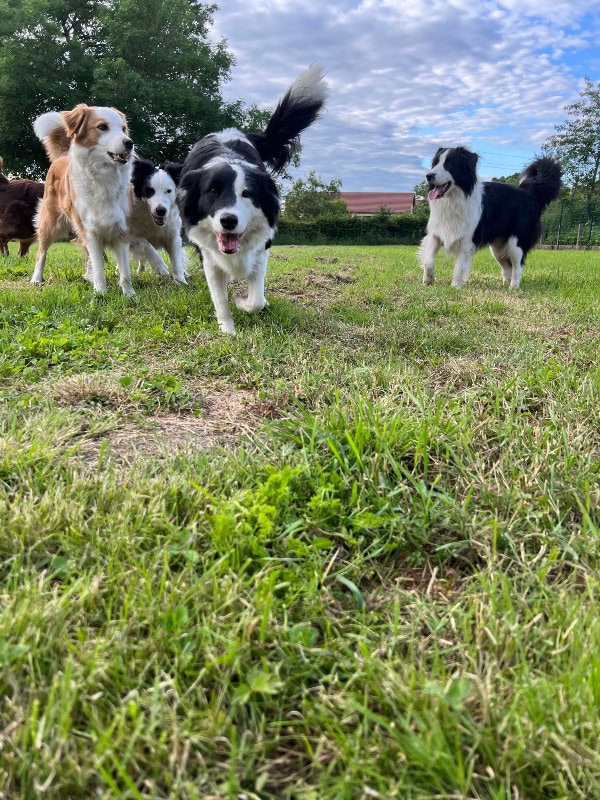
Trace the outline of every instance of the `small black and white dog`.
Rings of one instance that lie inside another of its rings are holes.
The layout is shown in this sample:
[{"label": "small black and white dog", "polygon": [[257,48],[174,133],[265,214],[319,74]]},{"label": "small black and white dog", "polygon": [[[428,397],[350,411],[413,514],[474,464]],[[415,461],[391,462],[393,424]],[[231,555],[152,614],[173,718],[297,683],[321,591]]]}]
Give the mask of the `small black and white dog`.
[{"label": "small black and white dog", "polygon": [[501,267],[503,282],[510,283],[510,288],[519,288],[525,258],[538,240],[541,232],[540,217],[545,207],[559,195],[562,170],[558,163],[547,157],[537,159],[523,171],[518,187],[497,182],[480,182],[477,177],[478,155],[462,147],[438,149],[433,159],[431,170],[426,174],[430,212],[426,235],[420,244],[419,259],[424,272],[423,281],[426,285],[433,284],[435,277],[434,259],[440,247],[455,258],[452,287],[461,288],[468,276],[473,256],[477,249],[489,245],[492,255]]},{"label": "small black and white dog", "polygon": [[236,129],[228,129],[206,136],[195,145],[184,162],[178,189],[178,200],[186,237],[199,248],[219,327],[225,333],[236,333],[228,301],[228,286],[231,281],[247,279],[248,296],[234,295],[233,300],[238,308],[250,313],[260,312],[265,306],[264,285],[269,250],[280,211],[280,202],[277,187],[265,165],[277,173],[290,161],[297,147],[298,136],[317,119],[326,100],[327,88],[320,65],[313,65],[296,79],[278,104],[263,133],[243,133]]},{"label": "small black and white dog", "polygon": [[168,268],[156,250],[163,249],[168,253],[171,263],[172,276],[175,281],[186,284],[186,263],[181,234],[181,220],[176,200],[176,190],[181,168],[179,164],[166,164],[164,169],[157,168],[149,159],[137,158],[133,163],[131,182],[131,198],[129,220],[129,237],[131,253],[139,259],[139,272],[143,271],[146,260],[158,275],[168,275]]}]

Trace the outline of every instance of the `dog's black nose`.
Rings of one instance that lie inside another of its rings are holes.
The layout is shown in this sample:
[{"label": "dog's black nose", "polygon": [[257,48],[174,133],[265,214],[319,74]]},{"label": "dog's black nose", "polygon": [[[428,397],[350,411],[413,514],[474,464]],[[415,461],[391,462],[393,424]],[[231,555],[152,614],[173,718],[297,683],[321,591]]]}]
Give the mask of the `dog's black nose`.
[{"label": "dog's black nose", "polygon": [[167,213],[167,209],[159,206],[155,210],[155,214],[160,217],[164,217]]},{"label": "dog's black nose", "polygon": [[430,172],[426,174],[426,180],[429,182],[433,181],[435,177],[435,173],[434,172]]},{"label": "dog's black nose", "polygon": [[131,152],[133,150],[134,144],[132,140],[128,138],[127,138],[123,140],[123,144],[127,152]]},{"label": "dog's black nose", "polygon": [[220,218],[220,223],[225,230],[231,231],[237,226],[238,222],[238,217],[233,214],[223,214]]}]

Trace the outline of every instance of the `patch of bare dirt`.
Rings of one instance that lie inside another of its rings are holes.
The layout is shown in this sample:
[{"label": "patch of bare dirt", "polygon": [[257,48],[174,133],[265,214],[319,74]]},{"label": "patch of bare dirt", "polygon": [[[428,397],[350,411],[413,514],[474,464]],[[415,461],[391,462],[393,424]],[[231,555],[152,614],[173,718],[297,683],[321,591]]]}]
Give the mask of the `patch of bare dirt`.
[{"label": "patch of bare dirt", "polygon": [[443,363],[438,365],[431,374],[429,380],[431,385],[435,388],[451,389],[455,391],[459,391],[470,388],[485,381],[485,372],[480,363],[463,357],[449,358]]},{"label": "patch of bare dirt", "polygon": [[[341,286],[355,283],[357,279],[352,274],[352,266],[343,264],[337,272],[319,272],[312,270],[295,276],[288,282],[284,281],[270,288],[269,292],[274,295],[289,297],[301,305],[311,305],[324,306],[337,296],[336,292]],[[314,260],[331,261],[328,259],[316,259]]]},{"label": "patch of bare dirt", "polygon": [[[84,434],[75,458],[95,467],[101,454],[103,458],[128,466],[139,456],[160,460],[179,452],[192,452],[207,451],[220,447],[232,449],[239,445],[241,436],[251,436],[260,426],[265,419],[275,419],[281,416],[281,408],[276,402],[259,399],[255,392],[247,390],[223,390],[208,392],[205,386],[200,408],[197,413],[160,413],[153,416],[137,416],[133,418],[120,418],[114,415],[115,426],[99,433]],[[75,398],[72,384],[67,391],[71,403]],[[114,390],[119,400],[121,386]],[[84,395],[84,400],[88,401],[89,395]]]}]

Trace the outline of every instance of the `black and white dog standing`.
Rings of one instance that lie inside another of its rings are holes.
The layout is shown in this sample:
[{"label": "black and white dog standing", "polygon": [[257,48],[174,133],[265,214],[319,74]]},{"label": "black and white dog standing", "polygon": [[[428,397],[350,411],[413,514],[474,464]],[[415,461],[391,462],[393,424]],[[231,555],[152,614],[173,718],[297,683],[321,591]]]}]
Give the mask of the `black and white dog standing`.
[{"label": "black and white dog standing", "polygon": [[500,266],[504,283],[509,283],[511,288],[519,288],[525,258],[538,240],[541,232],[540,217],[545,207],[559,195],[562,170],[558,163],[547,157],[536,159],[522,173],[518,187],[498,182],[480,182],[477,177],[478,155],[462,147],[438,149],[433,159],[431,170],[426,174],[430,212],[426,235],[420,245],[419,258],[423,271],[423,281],[425,285],[434,284],[435,274],[434,260],[439,249],[443,246],[447,254],[455,257],[452,286],[459,289],[467,279],[470,270],[472,258],[477,249],[488,245],[493,256]]},{"label": "black and white dog standing", "polygon": [[234,295],[233,300],[238,308],[250,313],[260,312],[265,306],[264,285],[269,250],[280,210],[280,202],[277,187],[266,166],[274,172],[281,170],[291,159],[296,149],[299,135],[317,119],[326,100],[327,88],[320,66],[314,65],[296,79],[278,104],[264,131],[260,133],[244,133],[234,128],[211,134],[198,141],[184,162],[178,189],[178,198],[185,234],[200,250],[205,274],[221,332],[236,333],[228,301],[228,285],[233,280],[247,280],[248,296]]},{"label": "black and white dog standing", "polygon": [[149,159],[137,158],[133,163],[131,183],[131,202],[129,220],[129,238],[132,255],[139,259],[139,272],[143,271],[147,260],[158,275],[168,274],[168,268],[156,250],[163,249],[168,253],[171,263],[172,276],[175,281],[186,284],[186,260],[181,235],[181,221],[176,199],[176,187],[181,169],[180,165],[167,163],[163,169],[156,167]]}]

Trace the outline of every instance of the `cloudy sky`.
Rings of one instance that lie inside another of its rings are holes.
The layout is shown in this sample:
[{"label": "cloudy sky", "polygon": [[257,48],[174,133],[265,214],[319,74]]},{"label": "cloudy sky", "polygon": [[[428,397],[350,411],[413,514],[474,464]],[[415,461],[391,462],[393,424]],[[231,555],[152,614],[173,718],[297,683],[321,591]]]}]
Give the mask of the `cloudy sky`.
[{"label": "cloudy sky", "polygon": [[565,117],[564,106],[578,98],[585,76],[600,81],[600,0],[362,0],[217,0],[212,37],[225,39],[236,60],[231,81],[223,87],[224,97],[271,107],[299,72],[315,61],[323,65],[332,90],[325,116],[303,136],[301,175],[314,168],[325,180],[341,177],[345,191],[409,191],[419,182],[438,145],[465,144],[480,154],[480,175],[487,178],[517,172],[537,153],[542,142]]}]

